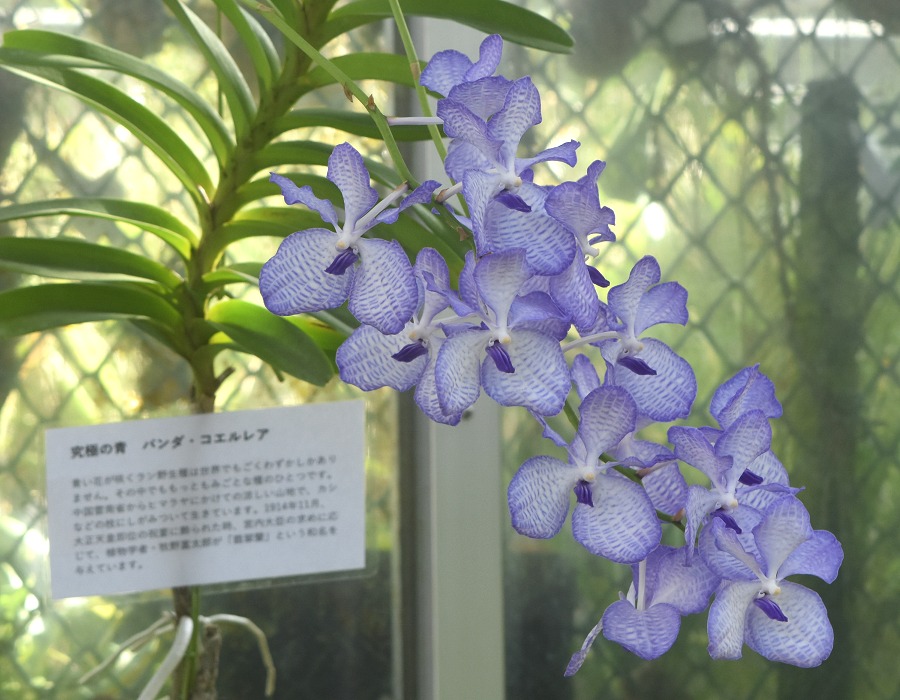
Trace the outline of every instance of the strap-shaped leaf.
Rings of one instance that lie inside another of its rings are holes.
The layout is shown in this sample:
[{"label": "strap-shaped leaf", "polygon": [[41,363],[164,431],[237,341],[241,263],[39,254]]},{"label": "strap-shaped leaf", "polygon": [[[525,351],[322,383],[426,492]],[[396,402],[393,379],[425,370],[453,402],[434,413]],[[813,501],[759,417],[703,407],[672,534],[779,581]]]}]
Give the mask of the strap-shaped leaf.
[{"label": "strap-shaped leaf", "polygon": [[243,211],[232,221],[223,226],[221,236],[218,240],[223,250],[227,245],[242,239],[261,236],[284,237],[294,232],[314,228],[330,228],[317,213],[300,206],[289,207],[286,205],[282,207],[264,207]]},{"label": "strap-shaped leaf", "polygon": [[210,28],[191,10],[180,0],[162,0],[189,33],[216,75],[234,121],[235,131],[239,134],[245,134],[251,117],[255,112],[254,99],[242,73],[226,47]]},{"label": "strap-shaped leaf", "polygon": [[140,255],[116,247],[101,245],[74,238],[28,238],[0,237],[0,267],[43,276],[80,279],[96,279],[101,275],[137,277],[158,282],[172,290],[182,282],[181,277],[164,265]]},{"label": "strap-shaped leaf", "polygon": [[225,124],[214,109],[191,88],[146,62],[120,51],[72,36],[39,30],[21,30],[6,33],[3,38],[4,47],[29,51],[42,55],[41,62],[45,65],[53,65],[63,68],[87,67],[107,69],[139,79],[166,95],[187,111],[194,119],[207,138],[219,162],[224,162],[234,147],[233,139]]},{"label": "strap-shaped leaf", "polygon": [[[281,134],[291,130],[323,126],[360,136],[381,140],[381,134],[368,114],[355,113],[344,110],[318,109],[304,109],[292,111],[277,121],[274,128]],[[431,138],[427,126],[416,125],[392,127],[392,133],[397,141],[422,141]]]},{"label": "strap-shaped leaf", "polygon": [[239,6],[236,0],[214,0],[217,7],[228,19],[236,31],[248,53],[261,86],[261,92],[271,86],[281,67],[281,63],[276,50],[271,40],[253,16]]},{"label": "strap-shaped leaf", "polygon": [[[538,14],[509,2],[501,0],[454,0],[443,2],[436,0],[403,0],[402,7],[404,14],[408,16],[418,15],[453,20],[489,34],[498,33],[510,41],[550,52],[565,53],[570,52],[573,45],[571,37],[560,27]],[[354,0],[332,12],[322,31],[325,38],[324,43],[356,27],[392,16],[388,0]]]},{"label": "strap-shaped leaf", "polygon": [[108,82],[72,69],[60,68],[41,63],[41,57],[28,51],[0,48],[0,62],[14,72],[24,74],[76,97],[110,117],[130,131],[162,161],[182,183],[197,203],[204,200],[201,190],[212,192],[212,185],[208,172],[193,151],[169,125],[166,121]]},{"label": "strap-shaped leaf", "polygon": [[[301,163],[305,165],[327,165],[329,156],[334,148],[333,144],[329,144],[310,141],[280,141],[268,145],[255,154],[254,158],[253,167],[256,171],[268,171],[286,165],[292,166]],[[397,173],[391,168],[380,162],[364,158],[364,162],[373,180],[390,187],[394,187],[400,183]]]},{"label": "strap-shaped leaf", "polygon": [[[408,87],[415,87],[409,63],[404,55],[370,52],[361,52],[330,58],[331,62],[351,79],[355,81],[369,79],[379,80],[398,84]],[[310,71],[302,80],[303,85],[309,90],[336,83],[334,77],[322,68],[316,67]]]},{"label": "strap-shaped leaf", "polygon": [[262,263],[256,262],[247,262],[243,263],[236,263],[229,266],[220,268],[208,273],[204,274],[202,278],[204,284],[211,290],[230,284],[239,283],[257,285]]},{"label": "strap-shaped leaf", "polygon": [[178,336],[182,323],[182,317],[178,310],[148,286],[123,283],[77,282],[73,283],[45,284],[17,288],[0,293],[0,337],[9,337],[80,323],[113,319],[145,319],[166,330],[169,336]]},{"label": "strap-shaped leaf", "polygon": [[0,207],[0,221],[7,221],[47,216],[66,215],[90,217],[120,222],[134,225],[157,236],[169,245],[186,261],[190,256],[192,247],[196,246],[197,239],[193,231],[177,218],[166,211],[153,205],[125,200],[108,198],[62,198]]},{"label": "strap-shaped leaf", "polygon": [[207,320],[211,326],[226,334],[245,352],[260,358],[277,370],[322,387],[333,375],[332,366],[322,349],[297,325],[284,318],[272,314],[264,308],[248,302],[237,300],[228,300],[215,305],[210,309]]}]

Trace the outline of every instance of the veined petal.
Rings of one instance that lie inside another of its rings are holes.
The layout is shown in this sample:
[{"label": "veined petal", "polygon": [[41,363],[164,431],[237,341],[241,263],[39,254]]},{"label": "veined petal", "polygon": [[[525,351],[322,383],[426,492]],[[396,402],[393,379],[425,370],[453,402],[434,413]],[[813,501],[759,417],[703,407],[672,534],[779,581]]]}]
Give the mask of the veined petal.
[{"label": "veined petal", "polygon": [[759,409],[769,418],[776,418],[782,416],[782,407],[775,395],[774,385],[770,379],[760,372],[758,364],[743,369],[724,383],[716,390],[710,403],[710,412],[723,428],[727,428],[739,416],[748,410]]},{"label": "veined petal", "polygon": [[399,391],[406,391],[416,384],[424,371],[427,360],[425,356],[418,357],[410,362],[399,362],[391,357],[411,341],[407,332],[411,324],[404,331],[393,335],[385,335],[370,326],[360,325],[337,350],[336,361],[343,381],[368,391],[387,386]]},{"label": "veined petal", "polygon": [[620,600],[608,606],[602,618],[602,634],[609,640],[619,644],[632,653],[645,660],[656,659],[670,649],[676,640],[680,629],[680,615],[673,606],[666,604],[654,605],[646,610],[638,611],[628,600]]},{"label": "veined petal", "polygon": [[499,164],[500,155],[502,146],[501,140],[490,135],[487,123],[476,115],[464,104],[450,99],[439,100],[436,112],[438,117],[444,121],[444,132],[448,137],[469,143],[494,164]]},{"label": "veined petal", "polygon": [[554,415],[561,411],[570,387],[569,371],[559,344],[556,340],[534,331],[514,329],[511,333],[511,341],[504,346],[510,357],[514,372],[510,374],[499,371],[493,362],[484,362],[481,371],[481,380],[487,393],[499,404],[507,406],[522,406],[542,415]]},{"label": "veined petal", "polygon": [[563,525],[569,509],[571,494],[573,489],[581,477],[580,470],[557,459],[546,456],[536,456],[526,461],[519,469],[510,483],[507,494],[510,513],[513,527],[518,533],[534,538],[551,538],[559,532]]},{"label": "veined petal", "polygon": [[570,166],[574,166],[577,161],[577,150],[580,145],[579,141],[571,140],[563,144],[546,149],[533,157],[527,158],[515,158],[515,172],[520,173],[538,163],[551,161],[562,162]]},{"label": "veined petal", "polygon": [[824,605],[817,593],[799,584],[784,582],[781,586],[781,593],[773,598],[787,618],[787,622],[781,622],[770,619],[763,611],[751,605],[747,618],[745,642],[755,651],[767,659],[806,668],[818,666],[829,656],[833,648],[834,634]]},{"label": "veined petal", "polygon": [[723,472],[731,466],[731,458],[717,455],[713,448],[699,428],[679,426],[672,426],[668,432],[668,438],[675,448],[675,456],[680,460],[702,472],[714,484],[720,484]]},{"label": "veined petal", "polygon": [[685,521],[685,542],[689,553],[693,552],[698,531],[705,518],[718,507],[716,496],[706,489],[698,485],[690,485],[687,490]]},{"label": "veined petal", "polygon": [[268,179],[279,186],[286,203],[290,205],[299,203],[318,213],[326,223],[338,228],[338,220],[335,208],[330,201],[316,197],[310,186],[298,187],[288,178],[273,172]]},{"label": "veined petal", "polygon": [[592,492],[594,508],[580,503],[575,506],[572,517],[573,534],[576,540],[592,553],[620,563],[634,563],[643,559],[660,544],[661,528],[651,503],[641,486],[619,475],[599,474],[594,482]]},{"label": "veined petal", "polygon": [[810,538],[798,546],[784,561],[779,568],[777,578],[782,579],[793,574],[815,575],[830,584],[835,580],[843,560],[843,552],[841,544],[831,532],[823,530],[816,530]]},{"label": "veined petal", "polygon": [[500,76],[482,77],[474,81],[461,83],[453,88],[447,95],[449,99],[465,105],[478,117],[486,121],[503,107],[512,81]]},{"label": "veined petal", "polygon": [[435,367],[435,377],[438,399],[444,412],[448,414],[459,414],[471,406],[479,396],[481,385],[480,378],[482,361],[485,357],[485,347],[490,338],[490,331],[473,329],[460,332],[445,340],[440,347]]},{"label": "veined petal", "polygon": [[337,186],[343,196],[345,228],[351,228],[356,221],[370,210],[377,202],[379,198],[377,192],[371,185],[371,179],[362,157],[349,143],[342,143],[335,147],[328,161],[328,167],[327,178]]},{"label": "veined petal", "polygon": [[641,335],[647,328],[660,323],[673,323],[684,325],[688,322],[687,299],[687,290],[676,282],[667,282],[658,285],[646,291],[641,298],[636,311],[634,331],[637,336]]},{"label": "veined petal", "polygon": [[760,455],[769,450],[771,442],[771,426],[762,411],[754,410],[742,415],[730,425],[717,440],[715,446],[716,455],[732,458],[732,464],[729,475],[734,479],[727,486],[734,488],[734,483],[743,471],[751,466]]},{"label": "veined petal", "polygon": [[688,489],[687,484],[675,461],[655,470],[643,477],[642,482],[655,508],[666,514],[673,515],[683,508],[686,508]]},{"label": "veined petal", "polygon": [[596,324],[600,311],[600,304],[593,281],[589,272],[590,268],[586,265],[581,253],[577,251],[570,265],[561,273],[549,278],[549,290],[550,296],[580,333],[585,333]]},{"label": "veined petal", "polygon": [[813,536],[809,513],[800,500],[792,496],[788,496],[773,503],[762,512],[763,520],[752,532],[764,564],[763,570],[770,577],[776,577],[782,564],[795,549]]},{"label": "veined petal", "polygon": [[579,398],[583,399],[593,390],[600,387],[600,381],[596,370],[590,359],[585,354],[577,354],[573,360],[571,370],[573,382],[575,385]]},{"label": "veined petal", "polygon": [[686,556],[683,548],[661,546],[648,557],[648,571],[652,565],[655,570],[655,586],[649,598],[652,607],[662,604],[672,605],[682,615],[698,613],[706,608],[710,598],[720,582],[720,577],[710,570],[698,555]]},{"label": "veined petal", "polygon": [[586,637],[579,651],[575,652],[572,656],[568,664],[564,674],[565,677],[570,677],[576,673],[583,664],[589,650],[597,637],[601,633],[602,625],[602,620],[595,625]]},{"label": "veined petal", "polygon": [[430,60],[420,75],[420,84],[428,89],[445,97],[454,86],[464,81],[466,73],[473,65],[471,60],[461,52],[452,49],[438,52]]},{"label": "veined petal", "polygon": [[690,364],[662,342],[653,338],[646,338],[641,341],[644,347],[636,357],[643,360],[655,371],[656,375],[639,375],[625,367],[618,366],[613,357],[619,343],[615,341],[607,341],[601,344],[601,352],[609,364],[605,383],[624,387],[631,393],[637,405],[639,414],[658,422],[667,422],[689,415],[697,390],[696,378]]},{"label": "veined petal", "polygon": [[597,179],[605,167],[604,161],[594,161],[588,168],[587,174],[576,182],[566,182],[552,189],[547,198],[546,207],[548,213],[559,221],[576,236],[583,252],[587,254],[597,254],[591,247],[588,237],[597,236],[597,241],[612,241],[616,239],[609,227],[615,224],[615,215],[611,208],[600,206]]},{"label": "veined petal", "polygon": [[474,278],[481,300],[491,309],[498,324],[503,328],[507,325],[510,306],[524,283],[530,276],[530,272],[525,262],[525,253],[520,249],[485,256],[479,259],[474,271]]},{"label": "veined petal", "polygon": [[450,288],[449,271],[446,261],[435,249],[427,247],[419,250],[413,270],[420,288],[419,295],[419,304],[421,308],[420,324],[429,324],[434,317],[449,305],[448,295],[452,294]]},{"label": "veined petal", "polygon": [[464,197],[472,212],[476,211],[473,202],[482,201],[482,209],[485,202],[500,189],[500,174],[487,172],[496,166],[495,161],[492,154],[499,149],[491,146],[486,154],[477,146],[467,141],[459,139],[452,139],[448,147],[448,152],[444,162],[445,171],[449,177],[456,181],[465,183],[465,177],[468,172],[472,171],[481,173],[488,181],[483,195],[464,190]]},{"label": "veined petal", "polygon": [[398,333],[412,317],[418,307],[418,291],[414,274],[406,254],[398,242],[379,239],[360,239],[357,243],[361,262],[357,270],[349,296],[349,309],[360,322],[370,325],[387,334]]},{"label": "veined petal", "polygon": [[334,233],[325,229],[311,229],[294,233],[284,239],[275,255],[262,268],[260,275],[260,290],[266,306],[272,312],[281,315],[287,315],[333,308],[341,305],[347,299],[355,272],[352,268],[343,275],[332,275],[325,272],[336,254]]},{"label": "veined petal", "polygon": [[497,34],[493,34],[487,36],[481,43],[479,49],[479,57],[477,61],[473,63],[466,72],[465,77],[466,81],[475,81],[492,75],[496,70],[499,65],[501,59],[503,46],[503,40],[501,36]]},{"label": "veined petal", "polygon": [[493,116],[487,125],[489,135],[492,139],[502,142],[501,164],[511,166],[521,139],[528,130],[541,122],[541,110],[539,93],[530,78],[526,76],[513,82],[508,91],[503,108]]},{"label": "veined petal", "polygon": [[517,248],[525,250],[528,264],[534,273],[548,276],[562,273],[571,263],[575,255],[576,245],[574,238],[559,222],[548,215],[544,209],[543,204],[546,194],[543,189],[529,182],[523,182],[517,192],[531,208],[532,212],[521,212],[509,209],[493,199],[484,202],[482,215],[477,217],[478,205],[469,199],[477,178],[484,179],[472,171],[464,177],[464,192],[472,207],[473,225],[475,229],[475,240],[481,254],[494,253]]},{"label": "veined petal", "polygon": [[[756,598],[759,588],[759,581],[739,581],[725,584],[719,591],[710,608],[708,619],[709,653],[713,659],[737,659],[741,658],[748,615],[748,611],[752,607],[752,601]],[[764,617],[763,611],[756,611]]]},{"label": "veined petal", "polygon": [[435,369],[437,356],[444,339],[436,336],[432,336],[430,352],[426,358],[426,366],[418,382],[413,399],[425,415],[435,422],[450,425],[458,424],[462,416],[462,412],[450,413],[445,412],[439,401],[435,379]]},{"label": "veined petal", "polygon": [[630,333],[634,332],[637,314],[641,299],[648,289],[659,282],[661,272],[657,261],[651,256],[644,256],[634,266],[626,282],[611,288],[608,293],[607,302],[616,315],[621,319]]},{"label": "veined petal", "polygon": [[[710,570],[723,579],[732,580],[757,580],[757,576],[744,562],[718,546],[718,532],[730,528],[719,518],[712,518],[703,528],[700,534],[698,545],[699,554]],[[752,536],[752,530],[762,519],[758,511],[743,505],[730,513],[741,529],[743,534],[738,535],[732,531],[746,553],[755,556],[759,554]]]},{"label": "veined petal", "polygon": [[587,451],[586,457],[588,464],[595,465],[601,454],[613,448],[628,434],[634,431],[637,413],[634,401],[627,391],[618,387],[601,386],[588,394],[581,403],[580,412],[580,421],[577,434],[583,442]]}]

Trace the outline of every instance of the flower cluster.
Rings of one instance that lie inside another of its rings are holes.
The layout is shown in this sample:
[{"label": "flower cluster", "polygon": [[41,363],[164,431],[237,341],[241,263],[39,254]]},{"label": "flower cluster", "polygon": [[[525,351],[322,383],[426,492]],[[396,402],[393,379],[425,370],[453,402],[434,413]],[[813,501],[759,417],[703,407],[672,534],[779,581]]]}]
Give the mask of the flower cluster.
[{"label": "flower cluster", "polygon": [[[549,539],[561,531],[571,509],[572,536],[590,553],[633,567],[630,592],[608,608],[566,670],[573,674],[600,633],[645,659],[657,658],[674,644],[682,616],[703,611],[715,594],[708,617],[709,651],[714,658],[739,658],[744,643],[767,658],[800,666],[816,666],[830,654],[834,635],[818,594],[786,577],[809,573],[832,582],[843,558],[839,542],[829,533],[813,529],[782,464],[772,452],[770,420],[782,414],[771,381],[755,367],[747,367],[717,389],[709,409],[718,426],[669,428],[669,448],[639,437],[651,423],[670,423],[689,415],[698,389],[691,365],[652,333],[656,325],[688,323],[687,291],[675,282],[662,282],[659,263],[648,255],[635,263],[626,281],[613,287],[594,265],[600,244],[615,242],[613,211],[600,203],[597,181],[606,164],[595,160],[582,178],[554,186],[538,184],[533,167],[551,160],[574,166],[579,143],[570,141],[525,158],[518,154],[523,135],[541,121],[540,95],[529,77],[513,80],[496,75],[503,40],[493,35],[485,40],[476,63],[455,50],[436,54],[421,75],[422,85],[441,96],[436,111],[450,140],[444,166],[451,186],[429,181],[409,192],[403,186],[380,200],[360,154],[346,142],[334,148],[326,176],[342,192],[343,211],[280,175],[271,175],[288,204],[302,203],[331,226],[292,233],[262,270],[259,286],[268,309],[280,315],[319,311],[346,303],[361,324],[336,352],[341,379],[363,389],[415,390],[415,402],[430,419],[453,426],[483,391],[502,406],[525,406],[568,457],[534,456],[523,463],[508,487],[508,503],[513,527],[524,536]],[[376,224],[395,222],[402,210],[418,203],[444,207],[470,234],[473,243],[456,285],[441,254],[425,246],[412,265],[398,242],[366,236]],[[566,439],[546,421],[563,410],[570,399],[574,432]],[[684,544],[677,548],[662,544],[664,522],[684,530]],[[711,486],[687,485],[679,464],[698,471]],[[458,211],[446,203],[458,194],[465,205]],[[608,288],[604,302],[597,291]]]}]

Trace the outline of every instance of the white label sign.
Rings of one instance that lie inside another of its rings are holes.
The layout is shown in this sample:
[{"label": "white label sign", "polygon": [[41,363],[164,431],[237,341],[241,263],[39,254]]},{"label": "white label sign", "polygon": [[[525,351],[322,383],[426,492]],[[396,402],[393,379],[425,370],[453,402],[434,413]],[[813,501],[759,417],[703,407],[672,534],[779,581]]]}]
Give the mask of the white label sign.
[{"label": "white label sign", "polygon": [[133,421],[114,424],[47,430],[46,438],[51,584],[53,598],[107,594],[364,568],[365,559],[364,401],[351,401],[282,408]]}]

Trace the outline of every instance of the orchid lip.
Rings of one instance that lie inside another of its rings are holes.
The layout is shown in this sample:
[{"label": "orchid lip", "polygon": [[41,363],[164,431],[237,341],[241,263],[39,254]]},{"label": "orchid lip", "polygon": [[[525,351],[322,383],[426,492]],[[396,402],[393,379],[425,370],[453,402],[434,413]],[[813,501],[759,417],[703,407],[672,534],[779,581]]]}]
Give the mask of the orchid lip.
[{"label": "orchid lip", "polygon": [[787,622],[788,618],[777,604],[767,595],[754,600],[753,603],[767,615],[772,620],[780,622]]},{"label": "orchid lip", "polygon": [[325,270],[326,273],[337,275],[343,275],[359,258],[358,254],[351,247],[339,253]]},{"label": "orchid lip", "polygon": [[486,349],[487,354],[494,362],[499,371],[510,374],[515,372],[509,354],[502,343],[491,341],[488,345]]},{"label": "orchid lip", "polygon": [[428,350],[427,346],[421,339],[408,344],[392,355],[392,358],[400,362],[408,363],[423,355],[427,354]]},{"label": "orchid lip", "polygon": [[594,506],[592,496],[591,485],[583,479],[578,482],[574,488],[577,502],[592,507]]}]

